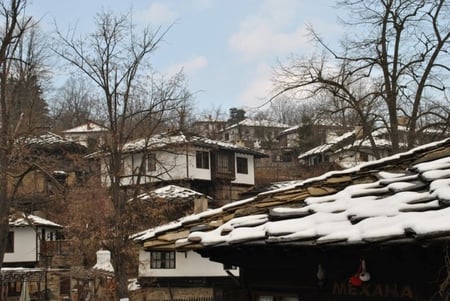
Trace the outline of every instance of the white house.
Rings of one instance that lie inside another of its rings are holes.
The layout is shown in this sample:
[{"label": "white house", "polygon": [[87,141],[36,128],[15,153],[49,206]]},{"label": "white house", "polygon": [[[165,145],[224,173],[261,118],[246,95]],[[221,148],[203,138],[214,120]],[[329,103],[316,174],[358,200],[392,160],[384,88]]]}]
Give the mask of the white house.
[{"label": "white house", "polygon": [[[256,159],[264,157],[264,154],[249,148],[202,137],[186,135],[180,132],[159,134],[147,139],[140,139],[127,143],[123,146],[122,171],[121,184],[125,187],[132,185],[153,184],[157,183],[184,182],[184,185],[219,200],[229,200],[238,198],[239,193],[245,191],[255,184],[254,168]],[[110,183],[107,171],[108,167],[105,160],[101,160],[102,182],[107,187]]]},{"label": "white house", "polygon": [[134,292],[133,300],[168,300],[171,298],[183,300],[214,300],[214,296],[218,296],[224,292],[218,287],[237,285],[237,280],[239,276],[239,270],[235,267],[227,267],[220,263],[214,262],[191,250],[185,252],[181,252],[162,250],[156,245],[154,246],[144,245],[144,241],[163,228],[158,227],[135,234],[133,238],[136,243],[140,244],[139,257],[138,282],[140,288],[140,292]]},{"label": "white house", "polygon": [[7,248],[4,257],[4,266],[16,266],[33,267],[41,260],[40,256],[47,251],[45,249],[53,242],[57,240],[57,231],[63,228],[62,226],[53,222],[35,215],[27,214],[21,212],[11,214],[9,218],[9,227]]},{"label": "white house", "polygon": [[104,127],[93,122],[86,122],[88,123],[63,131],[62,132],[64,138],[70,141],[76,142],[86,147],[94,146],[100,144],[104,141],[104,136],[108,129]]}]

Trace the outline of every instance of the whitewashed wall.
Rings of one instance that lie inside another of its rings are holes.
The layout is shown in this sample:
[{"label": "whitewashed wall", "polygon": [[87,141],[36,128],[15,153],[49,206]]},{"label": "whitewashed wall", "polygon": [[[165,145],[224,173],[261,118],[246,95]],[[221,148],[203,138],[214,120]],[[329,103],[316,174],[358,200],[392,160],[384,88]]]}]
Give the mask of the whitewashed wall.
[{"label": "whitewashed wall", "polygon": [[[196,151],[210,151],[206,148],[190,147],[191,148],[180,149],[172,151],[159,151],[155,152],[157,162],[155,171],[147,172],[148,177],[141,177],[140,182],[141,184],[163,180],[167,181],[181,179],[194,179],[211,181],[211,156],[209,156],[209,169],[204,169],[196,168]],[[137,172],[142,160],[142,153],[127,154],[123,159],[124,163],[123,175],[128,177],[122,178],[122,185],[130,185],[137,183],[138,177],[132,177],[133,171]],[[242,174],[236,173],[236,178],[232,183],[254,185],[254,160],[253,155],[243,154],[238,154],[234,157],[238,156],[247,158],[248,162],[248,174]],[[107,172],[107,167],[102,160],[101,168],[102,174],[102,182],[104,186],[110,186],[110,181]]]},{"label": "whitewashed wall", "polygon": [[37,240],[37,234],[34,228],[30,227],[11,227],[10,230],[14,232],[14,253],[5,253],[4,260],[5,263],[26,262],[36,262],[38,258],[37,257],[38,251]]},{"label": "whitewashed wall", "polygon": [[245,174],[237,173],[237,168],[235,170],[236,170],[236,179],[231,183],[240,184],[246,184],[253,185],[255,184],[254,167],[254,159],[253,155],[244,154],[236,153],[235,157],[235,166],[237,167],[237,159],[236,158],[239,157],[247,158],[248,166],[248,174]]},{"label": "whitewashed wall", "polygon": [[[176,269],[150,269],[150,252],[141,249],[139,255],[139,277],[207,277],[228,276],[228,275],[223,268],[223,264],[211,261],[207,258],[203,258],[197,253],[193,251],[181,252],[176,252]],[[239,274],[237,269],[231,272],[236,276]]]}]

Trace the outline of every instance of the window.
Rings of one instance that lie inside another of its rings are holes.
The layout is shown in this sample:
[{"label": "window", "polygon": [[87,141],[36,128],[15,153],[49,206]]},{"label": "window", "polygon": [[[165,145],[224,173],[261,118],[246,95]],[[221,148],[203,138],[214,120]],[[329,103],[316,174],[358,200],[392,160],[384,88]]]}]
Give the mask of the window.
[{"label": "window", "polygon": [[217,157],[217,169],[219,173],[233,173],[234,171],[234,164],[233,160],[234,158],[232,153],[219,153]]},{"label": "window", "polygon": [[153,269],[175,269],[175,252],[173,251],[151,251],[150,254],[151,264],[150,268]]},{"label": "window", "polygon": [[13,231],[9,231],[8,233],[6,249],[5,252],[8,253],[13,253],[14,251],[14,233]]},{"label": "window", "polygon": [[155,171],[156,169],[156,155],[153,153],[149,154],[147,154],[146,159],[146,170],[147,172],[151,171]]},{"label": "window", "polygon": [[244,174],[248,174],[248,159],[243,157],[238,157],[236,158],[237,168],[237,173]]},{"label": "window", "polygon": [[225,133],[224,138],[225,141],[227,141],[231,138],[230,137],[229,133]]},{"label": "window", "polygon": [[209,153],[205,151],[197,151],[196,154],[196,168],[205,169],[209,169]]}]

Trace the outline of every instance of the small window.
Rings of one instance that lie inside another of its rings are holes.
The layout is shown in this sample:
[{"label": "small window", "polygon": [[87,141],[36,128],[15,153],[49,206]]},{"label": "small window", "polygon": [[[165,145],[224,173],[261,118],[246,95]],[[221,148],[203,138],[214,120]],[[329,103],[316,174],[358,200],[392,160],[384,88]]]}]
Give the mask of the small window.
[{"label": "small window", "polygon": [[203,169],[209,169],[209,153],[205,151],[197,151],[196,154],[196,168]]},{"label": "small window", "polygon": [[14,251],[14,233],[13,231],[9,231],[8,234],[6,248],[5,252],[8,253],[13,253]]},{"label": "small window", "polygon": [[151,263],[151,269],[175,269],[175,252],[171,251],[152,251],[151,253],[150,251]]},{"label": "small window", "polygon": [[248,174],[248,159],[243,157],[238,157],[236,158],[237,168],[237,173],[244,174]]},{"label": "small window", "polygon": [[227,141],[231,138],[230,137],[229,133],[225,133],[224,138],[225,141]]},{"label": "small window", "polygon": [[156,155],[153,153],[149,154],[147,154],[146,159],[146,170],[147,172],[152,171],[156,171]]}]

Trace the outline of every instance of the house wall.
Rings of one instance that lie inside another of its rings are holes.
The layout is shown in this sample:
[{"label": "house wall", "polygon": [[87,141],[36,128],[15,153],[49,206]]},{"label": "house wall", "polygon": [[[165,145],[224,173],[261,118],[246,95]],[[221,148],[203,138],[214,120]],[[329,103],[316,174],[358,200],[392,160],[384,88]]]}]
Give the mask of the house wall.
[{"label": "house wall", "polygon": [[[213,262],[206,258],[201,257],[199,254],[193,251],[183,252],[176,252],[176,269],[150,269],[150,252],[141,249],[139,253],[139,277],[205,277],[228,276],[221,263]],[[238,274],[237,270],[232,273],[234,274]]]},{"label": "house wall", "polygon": [[14,253],[5,253],[4,258],[4,263],[30,262],[35,262],[38,260],[37,239],[37,234],[34,228],[28,227],[11,227],[10,230],[14,232]]},{"label": "house wall", "polygon": [[[212,164],[210,155],[209,169],[196,168],[196,151],[210,151],[206,148],[194,147],[186,148],[168,151],[160,151],[154,152],[156,156],[156,170],[147,172],[146,176],[142,176],[140,180],[140,184],[155,182],[188,179],[211,181],[212,178],[211,173]],[[132,176],[133,172],[137,174],[142,161],[143,153],[130,153],[123,157],[123,173],[124,177],[121,179],[122,185],[132,185],[138,182],[138,176]],[[238,184],[254,185],[254,159],[253,155],[243,154],[236,154],[235,161],[236,165],[236,156],[247,158],[248,166],[248,174],[235,173],[236,179],[231,183]],[[102,161],[101,165],[102,179],[103,186],[109,186],[110,182],[105,163]]]},{"label": "house wall", "polygon": [[247,174],[239,173],[237,172],[237,168],[235,169],[236,171],[236,178],[232,183],[246,184],[253,185],[255,184],[254,163],[253,156],[244,154],[236,153],[235,158],[235,166],[237,166],[237,157],[240,157],[247,158],[248,168],[248,172]]}]

